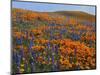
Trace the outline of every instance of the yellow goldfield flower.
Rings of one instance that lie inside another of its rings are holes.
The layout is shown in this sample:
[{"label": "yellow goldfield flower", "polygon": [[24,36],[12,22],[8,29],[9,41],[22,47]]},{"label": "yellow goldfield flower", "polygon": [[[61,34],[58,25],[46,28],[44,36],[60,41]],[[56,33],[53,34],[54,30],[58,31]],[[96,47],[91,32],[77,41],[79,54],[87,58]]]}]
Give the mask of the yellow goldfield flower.
[{"label": "yellow goldfield flower", "polygon": [[46,64],[46,62],[44,61],[41,63]]},{"label": "yellow goldfield flower", "polygon": [[24,64],[21,64],[21,67],[24,67]]},{"label": "yellow goldfield flower", "polygon": [[23,68],[19,70],[22,72],[25,70]]},{"label": "yellow goldfield flower", "polygon": [[44,50],[43,54],[46,55],[47,54]]},{"label": "yellow goldfield flower", "polygon": [[52,58],[49,59],[52,60]]}]

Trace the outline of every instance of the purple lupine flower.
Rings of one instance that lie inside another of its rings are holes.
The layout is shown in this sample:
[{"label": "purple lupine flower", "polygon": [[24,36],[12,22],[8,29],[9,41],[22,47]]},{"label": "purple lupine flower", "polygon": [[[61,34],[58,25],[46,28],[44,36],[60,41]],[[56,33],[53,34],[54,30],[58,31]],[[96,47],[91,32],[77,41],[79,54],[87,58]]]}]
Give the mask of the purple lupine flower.
[{"label": "purple lupine flower", "polygon": [[54,60],[54,56],[52,56],[52,69],[53,71],[57,71],[58,69],[58,63]]},{"label": "purple lupine flower", "polygon": [[50,40],[54,39],[53,33],[53,29],[51,32],[50,30]]},{"label": "purple lupine flower", "polygon": [[53,43],[52,51],[55,52],[55,45]]},{"label": "purple lupine flower", "polygon": [[58,44],[57,46],[56,44],[55,49],[56,54],[58,54]]},{"label": "purple lupine flower", "polygon": [[16,52],[13,52],[13,60],[16,61],[16,54],[17,56]]},{"label": "purple lupine flower", "polygon": [[19,61],[18,56],[16,52],[15,57],[15,59],[16,65]]},{"label": "purple lupine flower", "polygon": [[48,42],[47,45],[48,49],[50,49],[50,42]]},{"label": "purple lupine flower", "polygon": [[[58,71],[59,65],[58,67],[58,62],[56,61],[54,65],[55,72],[56,71]],[[57,56],[58,53],[58,45],[55,45],[55,52]]]},{"label": "purple lupine flower", "polygon": [[20,54],[19,56],[18,54],[18,66],[20,66],[21,58]]},{"label": "purple lupine flower", "polygon": [[16,38],[16,43],[19,45],[23,44],[22,43],[23,38],[21,36],[20,40],[19,38]]},{"label": "purple lupine flower", "polygon": [[18,54],[16,54],[16,58],[15,61],[16,59],[16,64],[19,64],[20,62],[20,58]]},{"label": "purple lupine flower", "polygon": [[62,38],[63,34],[67,32],[68,31],[64,28],[65,29],[61,29],[60,32],[60,38]]},{"label": "purple lupine flower", "polygon": [[23,59],[24,56],[24,51],[22,47],[20,50],[20,54]]},{"label": "purple lupine flower", "polygon": [[33,50],[32,52],[32,55],[35,60],[36,58],[36,54]]},{"label": "purple lupine flower", "polygon": [[52,54],[52,62],[54,65],[54,56]]},{"label": "purple lupine flower", "polygon": [[16,62],[18,73],[20,73],[20,66],[21,60],[21,56],[17,55],[16,56]]},{"label": "purple lupine flower", "polygon": [[50,56],[48,54],[48,61],[50,61]]},{"label": "purple lupine flower", "polygon": [[52,54],[52,69],[55,70],[55,65],[54,56]]},{"label": "purple lupine flower", "polygon": [[34,40],[34,35],[31,31],[30,34],[31,38],[32,36],[32,40]]},{"label": "purple lupine flower", "polygon": [[72,33],[71,36],[72,39],[75,40],[79,40],[80,38],[80,36],[78,34]]},{"label": "purple lupine flower", "polygon": [[63,28],[60,33],[62,34],[68,31],[66,30],[68,29]]},{"label": "purple lupine flower", "polygon": [[60,39],[62,39],[62,35],[63,35],[62,31],[60,31]]},{"label": "purple lupine flower", "polygon": [[31,50],[31,48],[33,45],[33,41],[31,40],[30,39],[29,50]]},{"label": "purple lupine flower", "polygon": [[34,40],[34,35],[32,35],[32,40]]},{"label": "purple lupine flower", "polygon": [[32,40],[30,40],[29,49],[30,51],[31,49],[31,47],[34,46],[33,39],[34,41],[34,35],[32,35]]}]

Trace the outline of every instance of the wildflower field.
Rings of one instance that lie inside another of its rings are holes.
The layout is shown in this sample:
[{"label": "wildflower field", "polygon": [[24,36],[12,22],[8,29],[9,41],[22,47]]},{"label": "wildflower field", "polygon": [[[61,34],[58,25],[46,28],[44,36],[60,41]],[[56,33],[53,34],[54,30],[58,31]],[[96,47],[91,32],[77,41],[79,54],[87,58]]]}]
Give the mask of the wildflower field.
[{"label": "wildflower field", "polygon": [[12,8],[12,67],[13,73],[31,73],[44,72],[63,71],[78,70],[82,70],[95,69],[96,67],[96,30],[95,19],[95,15],[88,14],[84,12],[74,11],[73,12],[69,11],[49,12],[38,12],[27,10],[15,8]]}]

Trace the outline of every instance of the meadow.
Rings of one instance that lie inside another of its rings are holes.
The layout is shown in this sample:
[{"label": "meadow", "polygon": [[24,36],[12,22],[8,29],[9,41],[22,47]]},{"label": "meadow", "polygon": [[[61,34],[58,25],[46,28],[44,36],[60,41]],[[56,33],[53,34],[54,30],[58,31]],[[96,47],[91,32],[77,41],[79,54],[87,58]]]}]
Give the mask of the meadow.
[{"label": "meadow", "polygon": [[28,73],[47,72],[61,71],[80,70],[84,70],[95,69],[96,67],[96,32],[95,19],[95,15],[92,15],[84,12],[78,11],[67,11],[47,12],[39,12],[21,9],[19,9],[13,8],[12,11],[12,67],[13,73]]}]

